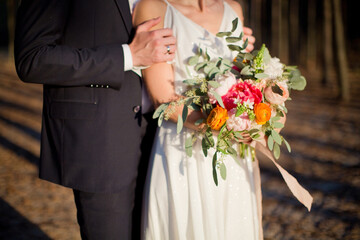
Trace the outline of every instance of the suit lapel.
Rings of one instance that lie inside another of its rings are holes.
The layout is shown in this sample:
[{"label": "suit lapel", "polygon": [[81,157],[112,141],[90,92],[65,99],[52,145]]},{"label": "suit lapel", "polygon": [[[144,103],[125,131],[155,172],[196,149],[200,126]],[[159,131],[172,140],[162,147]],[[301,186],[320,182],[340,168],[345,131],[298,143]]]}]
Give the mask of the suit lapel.
[{"label": "suit lapel", "polygon": [[129,35],[130,35],[132,27],[132,17],[131,17],[129,5],[128,0],[114,0],[120,13],[125,24],[125,26]]}]

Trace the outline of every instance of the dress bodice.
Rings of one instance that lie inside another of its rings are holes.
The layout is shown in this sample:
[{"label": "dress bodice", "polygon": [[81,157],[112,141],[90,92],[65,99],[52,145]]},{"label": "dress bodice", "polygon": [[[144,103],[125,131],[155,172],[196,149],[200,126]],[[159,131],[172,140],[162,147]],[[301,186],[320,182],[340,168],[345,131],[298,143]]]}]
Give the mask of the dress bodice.
[{"label": "dress bodice", "polygon": [[[234,53],[230,51],[224,38],[217,37],[213,34],[187,17],[165,0],[167,4],[167,8],[164,20],[164,28],[171,28],[177,40],[177,49],[174,61],[174,72],[175,90],[177,94],[183,93],[186,89],[185,83],[183,85],[183,80],[195,77],[199,74],[192,67],[187,64],[189,58],[195,55],[199,46],[203,49],[207,51],[212,60],[220,57],[231,60],[235,57]],[[235,11],[224,1],[224,11],[222,21],[218,32],[230,31],[232,28],[232,21],[238,17]],[[235,32],[235,36],[239,36],[242,30],[242,23],[240,20],[238,26]]]}]

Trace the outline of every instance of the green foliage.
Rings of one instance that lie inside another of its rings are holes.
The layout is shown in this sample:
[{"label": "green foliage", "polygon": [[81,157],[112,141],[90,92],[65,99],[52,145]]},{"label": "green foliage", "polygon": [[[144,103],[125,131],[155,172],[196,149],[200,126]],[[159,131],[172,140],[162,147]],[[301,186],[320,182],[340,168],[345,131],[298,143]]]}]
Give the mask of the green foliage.
[{"label": "green foliage", "polygon": [[227,173],[226,171],[226,167],[224,163],[222,161],[219,165],[220,171],[220,175],[224,181],[225,180],[226,180]]},{"label": "green foliage", "polygon": [[188,157],[191,157],[192,155],[193,138],[192,136],[188,138],[187,138],[185,142],[185,150]]},{"label": "green foliage", "polygon": [[183,127],[183,118],[179,115],[178,114],[177,129],[177,130],[178,135],[181,131]]},{"label": "green foliage", "polygon": [[217,187],[218,185],[218,181],[216,168],[217,164],[217,152],[215,152],[213,158],[212,164],[213,170],[213,179],[216,185]]},{"label": "green foliage", "polygon": [[236,29],[238,25],[238,18],[235,18],[232,22],[232,28],[231,32],[234,32]]}]

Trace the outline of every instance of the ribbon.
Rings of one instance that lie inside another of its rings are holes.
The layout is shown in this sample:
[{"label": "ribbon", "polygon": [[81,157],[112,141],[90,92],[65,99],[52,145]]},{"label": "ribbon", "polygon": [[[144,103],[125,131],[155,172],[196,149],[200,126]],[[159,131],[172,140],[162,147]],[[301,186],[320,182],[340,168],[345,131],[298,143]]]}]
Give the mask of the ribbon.
[{"label": "ribbon", "polygon": [[300,202],[307,208],[310,213],[312,202],[313,202],[313,198],[307,190],[300,185],[296,179],[277,163],[269,149],[266,146],[266,142],[264,141],[261,142],[259,141],[254,142],[250,145],[254,145],[256,150],[258,150],[270,159],[278,169],[290,190],[297,199]]}]

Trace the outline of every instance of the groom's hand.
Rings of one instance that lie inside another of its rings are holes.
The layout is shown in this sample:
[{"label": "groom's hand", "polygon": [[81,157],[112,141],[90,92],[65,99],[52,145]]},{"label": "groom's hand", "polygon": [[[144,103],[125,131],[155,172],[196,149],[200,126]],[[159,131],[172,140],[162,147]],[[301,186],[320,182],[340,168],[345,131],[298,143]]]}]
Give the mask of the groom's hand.
[{"label": "groom's hand", "polygon": [[172,30],[167,28],[154,30],[149,30],[161,22],[159,17],[147,21],[141,24],[137,27],[135,35],[133,41],[129,45],[132,54],[133,62],[133,66],[149,66],[156,63],[171,61],[174,59],[174,55],[176,48],[176,38],[172,35]]},{"label": "groom's hand", "polygon": [[251,52],[254,48],[254,44],[256,40],[254,36],[252,36],[253,32],[251,28],[245,27],[243,27],[243,31],[244,35],[243,40],[246,41],[244,40],[248,39],[248,46],[246,47],[246,51],[249,52]]}]

